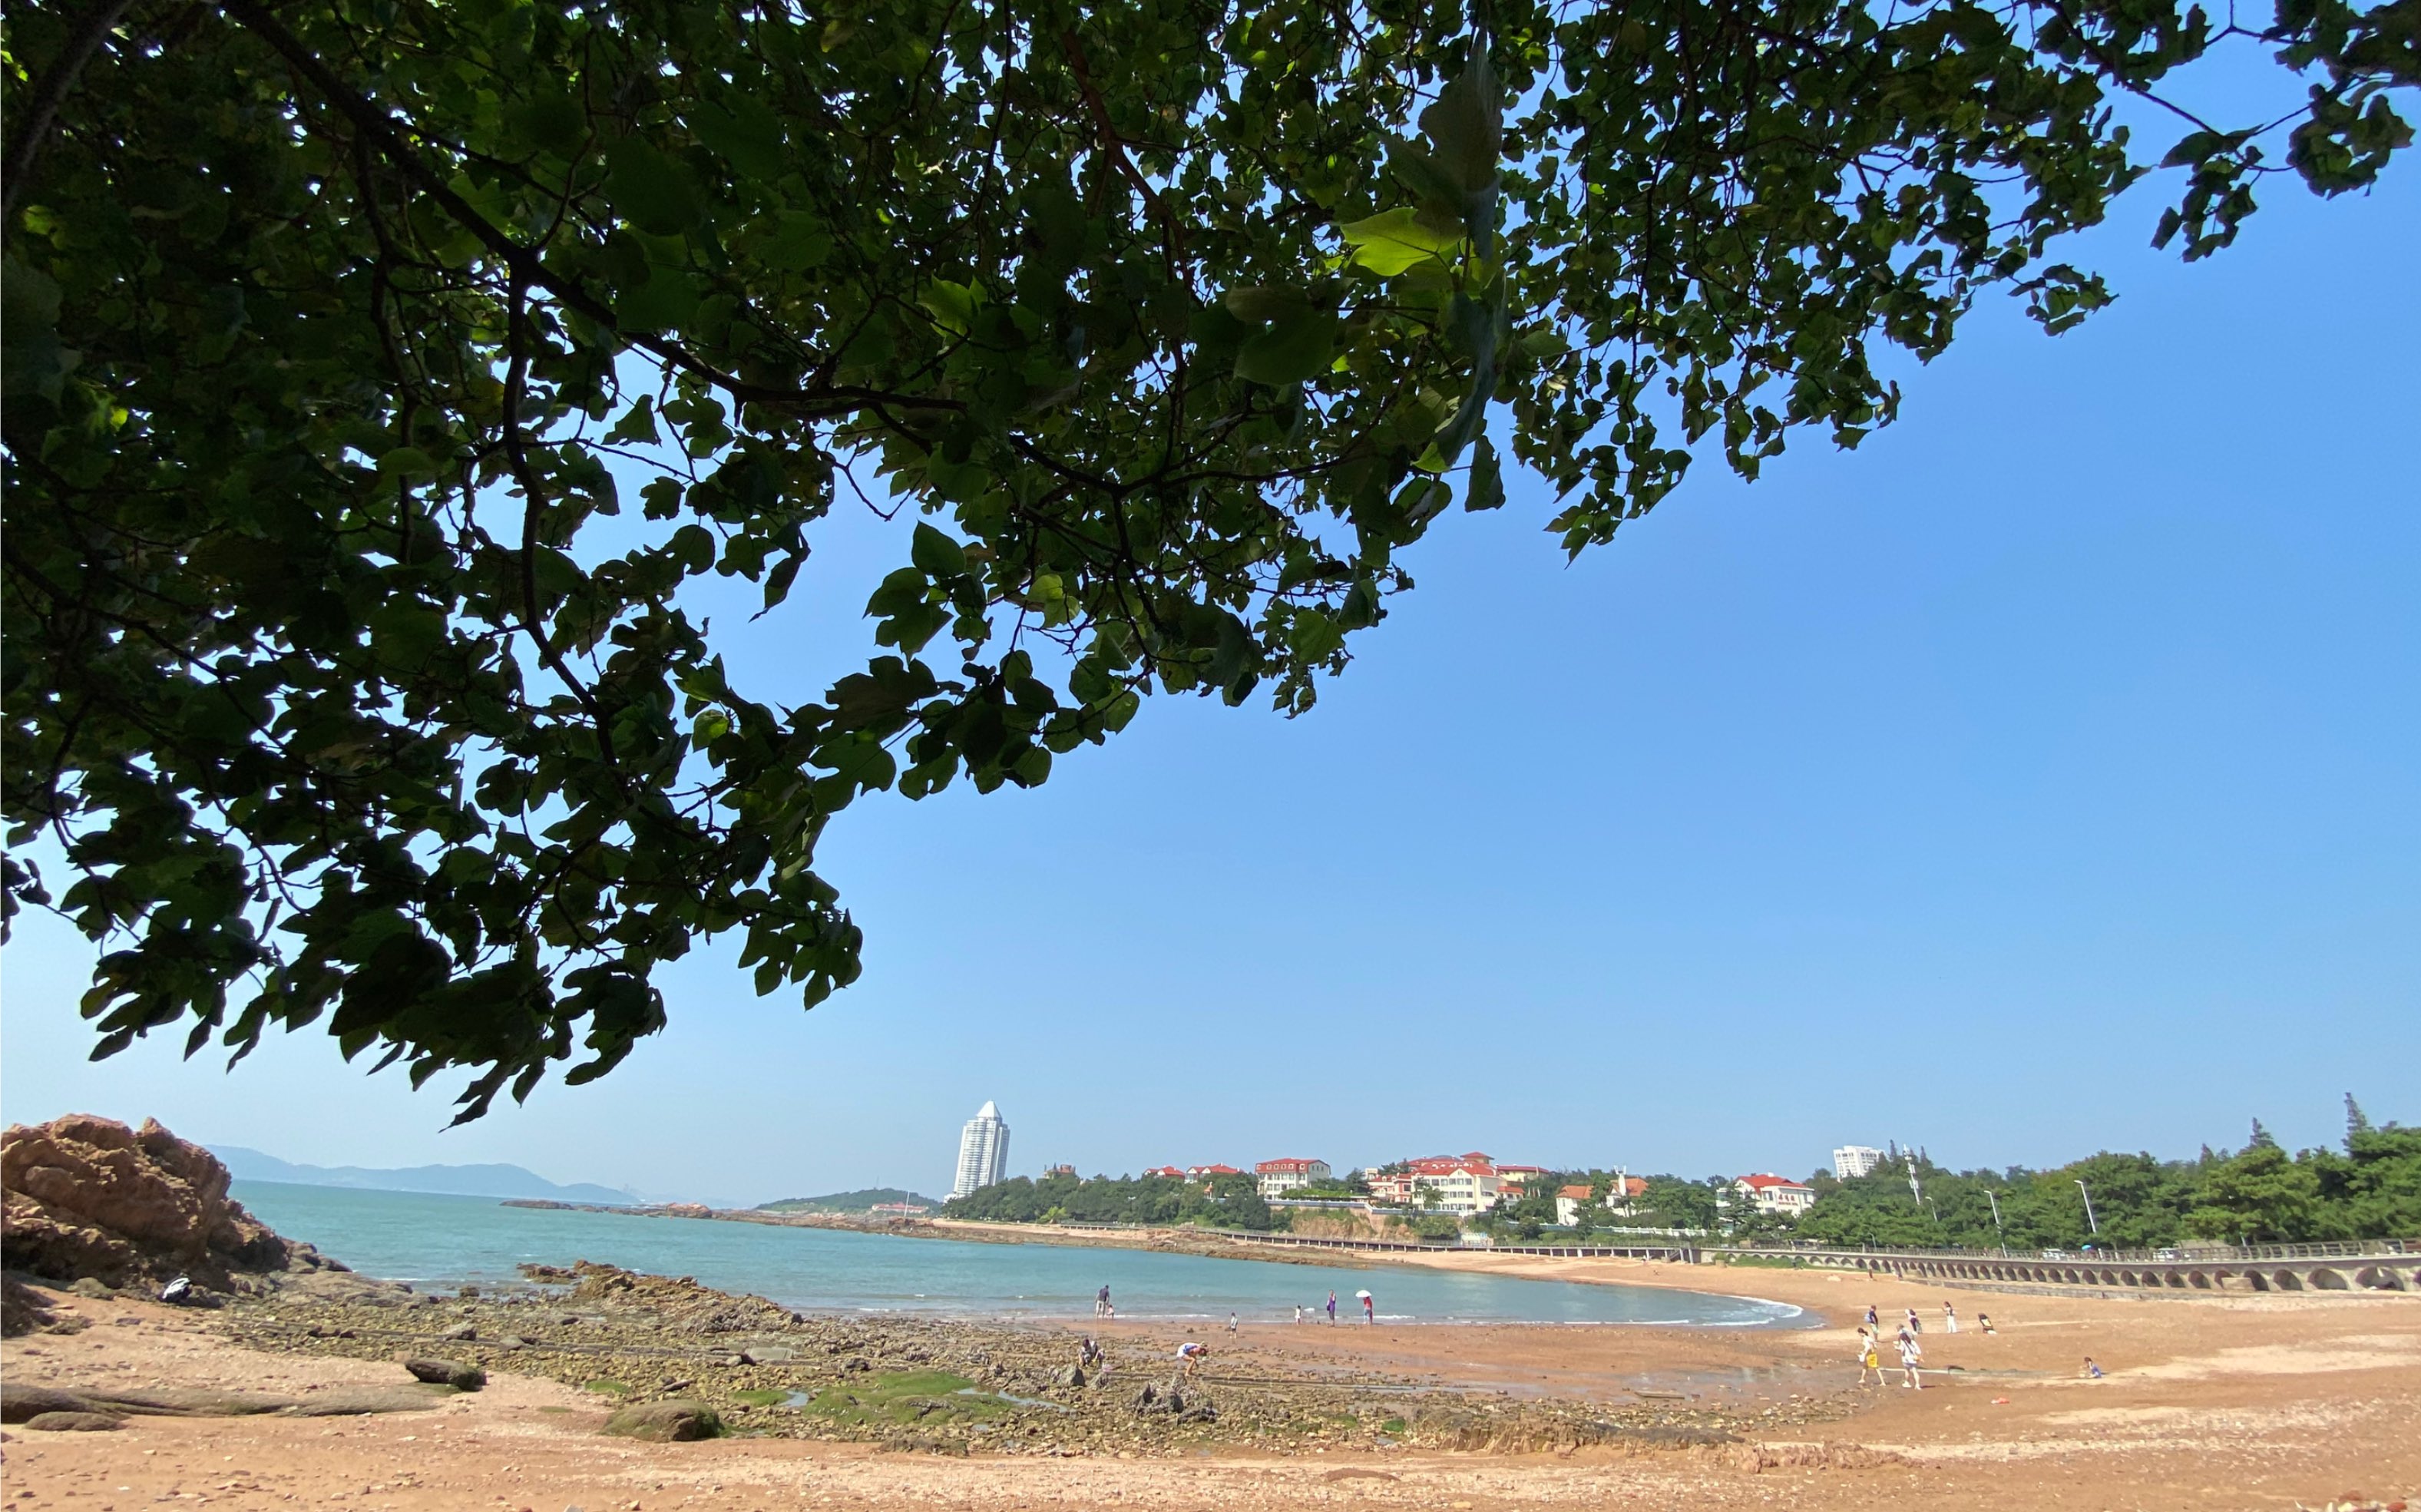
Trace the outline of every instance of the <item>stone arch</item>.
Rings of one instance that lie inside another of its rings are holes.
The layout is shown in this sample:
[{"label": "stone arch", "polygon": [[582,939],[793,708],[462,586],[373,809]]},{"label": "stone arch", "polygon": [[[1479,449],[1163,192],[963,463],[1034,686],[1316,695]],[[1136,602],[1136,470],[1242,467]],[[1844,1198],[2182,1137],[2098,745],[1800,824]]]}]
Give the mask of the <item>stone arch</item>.
[{"label": "stone arch", "polygon": [[2212,1279],[2209,1273],[2199,1270],[2185,1273],[2182,1283],[2195,1289],[2212,1289]]},{"label": "stone arch", "polygon": [[2304,1279],[2313,1289],[2337,1290],[2350,1289],[2347,1278],[2340,1270],[2327,1267],[2313,1267]]},{"label": "stone arch", "polygon": [[2275,1272],[2272,1279],[2275,1289],[2286,1291],[2300,1291],[2304,1289],[2303,1280],[2290,1270],[2281,1269]]}]

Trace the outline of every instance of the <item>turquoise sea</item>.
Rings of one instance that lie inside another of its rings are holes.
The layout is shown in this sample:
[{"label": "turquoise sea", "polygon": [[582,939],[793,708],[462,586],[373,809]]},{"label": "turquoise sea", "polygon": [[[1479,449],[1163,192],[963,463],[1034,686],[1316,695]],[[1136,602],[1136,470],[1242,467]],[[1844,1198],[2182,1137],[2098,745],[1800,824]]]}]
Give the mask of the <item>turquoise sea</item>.
[{"label": "turquoise sea", "polygon": [[648,1272],[690,1276],[715,1288],[763,1295],[799,1311],[825,1314],[907,1311],[980,1317],[1086,1317],[1100,1286],[1108,1285],[1121,1318],[1285,1320],[1337,1293],[1340,1319],[1359,1314],[1354,1293],[1370,1290],[1380,1317],[1390,1321],[1691,1324],[1715,1327],[1815,1326],[1816,1318],[1786,1304],[1660,1289],[1514,1279],[1403,1266],[1292,1265],[1117,1249],[962,1242],[739,1223],[506,1207],[492,1199],[237,1181],[233,1195],[279,1233],[305,1240],[359,1271],[430,1288],[517,1280],[522,1262],[565,1265],[584,1258]]}]

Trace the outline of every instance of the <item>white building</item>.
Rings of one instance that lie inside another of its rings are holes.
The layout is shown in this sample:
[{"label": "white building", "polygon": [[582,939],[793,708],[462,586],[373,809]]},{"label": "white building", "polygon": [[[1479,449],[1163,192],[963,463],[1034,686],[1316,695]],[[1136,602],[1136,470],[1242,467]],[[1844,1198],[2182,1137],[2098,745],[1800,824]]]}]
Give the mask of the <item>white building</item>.
[{"label": "white building", "polygon": [[1811,1188],[1772,1174],[1758,1173],[1739,1177],[1734,1184],[1735,1191],[1763,1211],[1796,1217],[1813,1206],[1817,1196]]},{"label": "white building", "polygon": [[1376,1199],[1387,1204],[1432,1206],[1449,1214],[1473,1215],[1496,1205],[1505,1184],[1491,1158],[1483,1152],[1471,1152],[1459,1157],[1430,1157],[1402,1162],[1399,1171],[1372,1167],[1364,1172]]},{"label": "white building", "polygon": [[1832,1152],[1835,1177],[1843,1181],[1868,1175],[1884,1161],[1884,1151],[1874,1147],[1851,1145],[1837,1147]]},{"label": "white building", "polygon": [[1005,1177],[1010,1131],[993,1101],[988,1100],[962,1130],[955,1181],[950,1196],[954,1198],[967,1195],[979,1189],[1001,1181]]},{"label": "white building", "polygon": [[1287,1192],[1306,1186],[1329,1181],[1333,1176],[1333,1169],[1326,1161],[1303,1158],[1287,1158],[1257,1162],[1254,1172],[1259,1195],[1265,1199],[1279,1196]]}]

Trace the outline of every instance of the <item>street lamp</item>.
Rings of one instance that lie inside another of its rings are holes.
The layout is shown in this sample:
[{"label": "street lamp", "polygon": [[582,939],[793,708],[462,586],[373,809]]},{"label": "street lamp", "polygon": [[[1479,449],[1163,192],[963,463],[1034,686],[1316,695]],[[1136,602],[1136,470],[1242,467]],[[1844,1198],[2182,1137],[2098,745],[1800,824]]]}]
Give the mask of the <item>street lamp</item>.
[{"label": "street lamp", "polygon": [[2001,1218],[1997,1205],[1997,1195],[1990,1189],[1986,1189],[1988,1199],[1991,1205],[1999,1247],[2003,1257],[2007,1257],[2007,1254]]},{"label": "street lamp", "polygon": [[2075,1182],[2084,1197],[2085,1206],[2090,1230],[2093,1236],[2098,1238],[2098,1224],[2090,1200],[2089,1190],[2084,1180],[2078,1178]]}]

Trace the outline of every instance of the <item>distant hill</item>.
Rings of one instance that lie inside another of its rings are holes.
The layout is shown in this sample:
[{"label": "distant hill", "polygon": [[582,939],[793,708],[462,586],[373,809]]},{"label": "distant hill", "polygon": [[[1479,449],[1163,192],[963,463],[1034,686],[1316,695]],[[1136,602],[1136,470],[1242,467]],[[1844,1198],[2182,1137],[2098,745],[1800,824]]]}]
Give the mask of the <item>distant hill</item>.
[{"label": "distant hill", "polygon": [[289,1162],[257,1150],[236,1146],[209,1146],[238,1180],[258,1180],[319,1186],[506,1198],[540,1198],[563,1201],[621,1205],[637,1201],[632,1192],[587,1183],[556,1184],[512,1164],[430,1165],[391,1169],[315,1166]]},{"label": "distant hill", "polygon": [[759,1210],[784,1212],[859,1213],[878,1206],[906,1204],[934,1208],[942,1206],[938,1200],[899,1189],[877,1188],[810,1197],[796,1197],[760,1205]]}]

